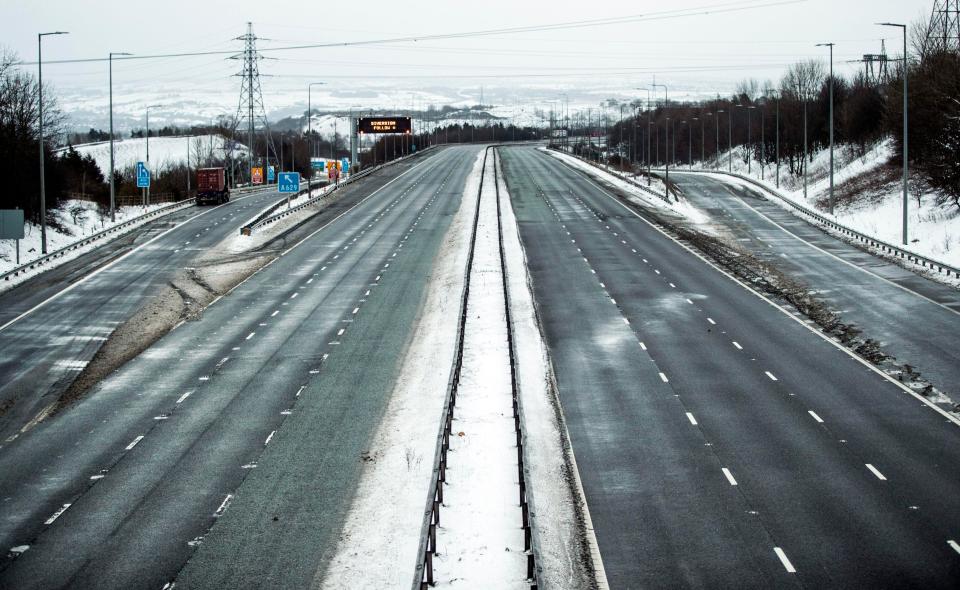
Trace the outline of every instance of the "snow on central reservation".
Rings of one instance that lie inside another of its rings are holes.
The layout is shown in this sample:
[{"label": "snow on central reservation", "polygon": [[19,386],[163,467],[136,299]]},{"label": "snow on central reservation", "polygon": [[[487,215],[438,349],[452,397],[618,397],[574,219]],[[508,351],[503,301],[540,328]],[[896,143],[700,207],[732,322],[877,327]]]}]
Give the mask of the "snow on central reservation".
[{"label": "snow on central reservation", "polygon": [[437,534],[438,553],[434,563],[438,587],[518,589],[528,587],[519,494],[517,450],[512,411],[512,389],[504,294],[504,277],[501,270],[498,236],[497,207],[492,162],[488,162],[481,201],[464,336],[463,362],[452,429],[444,498]]},{"label": "snow on central reservation", "polygon": [[[196,168],[198,156],[209,155],[212,150],[215,158],[224,158],[226,139],[219,135],[197,135],[195,136],[161,137],[149,137],[150,169],[155,172],[171,167],[187,163],[188,143],[191,163]],[[146,161],[147,140],[143,138],[114,139],[114,169],[120,171],[133,167],[140,161]],[[106,178],[110,164],[110,142],[100,142],[74,145],[73,148],[82,156],[91,155]],[[246,152],[246,146],[235,143],[234,157],[242,157]],[[59,153],[65,153],[68,148],[62,148]]]},{"label": "snow on central reservation", "polygon": [[[908,227],[911,252],[960,267],[960,210],[954,204],[936,205],[936,195],[929,189],[924,192],[918,207],[916,185],[911,185],[909,190]],[[893,179],[883,184],[869,195],[865,195],[851,204],[841,204],[835,208],[835,220],[851,228],[897,246],[902,246],[902,185],[898,174]],[[829,213],[818,207],[816,202],[825,200],[829,193],[829,148],[815,152],[809,171],[807,198],[804,198],[803,178],[790,175],[785,165],[781,164],[781,185],[779,192],[792,201],[813,209],[824,215]],[[874,145],[862,156],[853,155],[846,146],[835,147],[835,195],[845,181],[859,177],[868,181],[881,174],[881,168],[895,156],[892,139],[887,139]],[[735,152],[732,163],[733,171],[762,181],[767,186],[775,190],[775,162],[762,167],[754,160],[749,173],[747,164]],[[729,152],[720,156],[721,171],[727,171],[730,165]],[[714,167],[716,160],[707,161],[707,168]],[[724,181],[738,183],[729,177],[720,176]]]}]

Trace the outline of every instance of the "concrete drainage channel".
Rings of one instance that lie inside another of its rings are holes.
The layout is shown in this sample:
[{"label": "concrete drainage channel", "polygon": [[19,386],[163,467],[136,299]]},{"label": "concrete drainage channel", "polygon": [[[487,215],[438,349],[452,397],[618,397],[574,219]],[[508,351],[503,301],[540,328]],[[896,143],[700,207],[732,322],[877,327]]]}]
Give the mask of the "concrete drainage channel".
[{"label": "concrete drainage channel", "polygon": [[[422,590],[449,581],[479,583],[471,574],[502,574],[511,587],[537,588],[536,539],[532,530],[528,487],[524,467],[524,433],[517,375],[516,347],[507,281],[497,164],[493,146],[485,152],[460,308],[455,359],[448,382],[446,401],[436,445],[433,472],[424,515],[413,588]],[[507,395],[513,413],[508,423],[506,416]]]}]

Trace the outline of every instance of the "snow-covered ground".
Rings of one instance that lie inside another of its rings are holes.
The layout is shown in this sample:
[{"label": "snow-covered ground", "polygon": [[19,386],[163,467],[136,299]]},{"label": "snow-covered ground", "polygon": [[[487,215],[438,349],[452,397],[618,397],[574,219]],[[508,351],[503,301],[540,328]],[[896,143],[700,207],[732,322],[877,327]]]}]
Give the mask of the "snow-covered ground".
[{"label": "snow-covered ground", "polygon": [[524,589],[528,587],[519,491],[517,450],[512,411],[511,368],[498,237],[498,222],[493,161],[486,168],[480,206],[464,337],[463,362],[453,422],[441,520],[437,530],[438,553],[434,561],[438,587]]},{"label": "snow-covered ground", "polygon": [[448,379],[456,350],[457,330],[464,274],[483,157],[481,152],[463,189],[464,198],[444,238],[428,284],[421,313],[383,419],[368,452],[377,460],[367,463],[341,534],[343,540],[331,560],[322,587],[326,589],[343,588],[405,588],[411,585],[414,564],[421,558],[417,554]]},{"label": "snow-covered ground", "polygon": [[[53,219],[64,231],[59,231],[48,225],[47,230],[47,239],[48,253],[71,245],[90,235],[167,205],[171,203],[162,203],[147,207],[133,206],[116,208],[116,222],[111,222],[109,212],[104,213],[99,210],[97,204],[88,201],[66,200],[59,209],[48,211],[48,220]],[[24,264],[41,257],[41,230],[39,225],[28,222],[25,225],[25,238],[20,241],[20,265]],[[104,242],[98,241],[77,249],[43,267],[2,282],[0,290],[13,286],[29,277],[72,259],[100,245]],[[0,240],[0,274],[9,271],[16,267],[16,243],[12,240]],[[131,230],[139,225],[133,225]]]},{"label": "snow-covered ground", "polygon": [[[150,167],[152,171],[159,171],[169,167],[187,163],[187,153],[189,148],[191,162],[195,167],[199,158],[207,156],[212,152],[215,158],[223,158],[228,141],[224,137],[217,135],[197,135],[176,137],[153,137],[149,138],[150,158]],[[147,140],[143,138],[114,139],[114,170],[123,170],[135,166],[138,161],[146,161]],[[73,148],[82,156],[91,155],[107,178],[110,164],[110,141],[74,145]],[[234,157],[244,157],[247,149],[243,144],[235,144]],[[70,148],[63,148],[58,152],[62,153]]]},{"label": "snow-covered ground", "polygon": [[[691,205],[685,199],[671,200],[669,203],[624,180],[628,178],[645,186],[647,185],[646,177],[626,176],[612,170],[608,171],[586,162],[577,157],[545,148],[539,148],[575,168],[579,169],[616,187],[628,195],[631,201],[641,206],[671,211],[686,218],[692,223],[707,226],[711,220],[706,214]],[[665,189],[662,181],[654,178],[650,189],[658,194],[664,194]]]},{"label": "snow-covered ground", "polygon": [[[960,209],[951,204],[939,206],[935,203],[936,195],[930,190],[924,191],[918,206],[916,185],[911,185],[908,212],[908,229],[910,244],[907,249],[915,253],[955,266],[960,266]],[[882,184],[875,192],[850,204],[841,204],[835,207],[835,220],[839,223],[888,243],[901,246],[902,230],[902,185],[898,178]],[[787,198],[829,217],[828,212],[819,207],[829,193],[829,149],[815,152],[813,164],[810,164],[807,195],[804,199],[803,177],[792,177],[782,165],[780,193]],[[863,157],[857,157],[841,146],[835,149],[835,193],[843,182],[864,175],[880,175],[879,169],[888,162],[893,155],[892,140],[887,139],[871,147]],[[747,165],[735,154],[733,158],[733,172],[750,176],[775,190],[775,167],[772,163],[762,168],[754,161],[750,173]],[[728,153],[720,157],[721,171],[729,170]],[[743,182],[723,176],[719,176],[729,182]]]}]

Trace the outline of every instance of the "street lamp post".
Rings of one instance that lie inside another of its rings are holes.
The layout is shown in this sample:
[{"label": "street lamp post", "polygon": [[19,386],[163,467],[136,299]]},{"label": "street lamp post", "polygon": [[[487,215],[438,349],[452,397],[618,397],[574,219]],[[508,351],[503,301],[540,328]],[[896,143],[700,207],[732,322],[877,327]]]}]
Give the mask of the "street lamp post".
[{"label": "street lamp post", "polygon": [[701,161],[700,165],[702,169],[705,164],[705,117],[712,116],[712,113],[704,113],[699,119],[701,123]]},{"label": "street lamp post", "polygon": [[308,109],[307,113],[308,127],[307,137],[308,157],[309,168],[308,177],[308,196],[312,195],[312,186],[313,168],[312,163],[313,153],[311,148],[312,142],[312,99],[311,92],[313,86],[324,85],[326,82],[314,82],[308,84]]},{"label": "street lamp post", "polygon": [[739,108],[743,108],[747,111],[748,121],[748,139],[747,143],[748,151],[748,175],[752,174],[752,158],[753,154],[752,137],[752,118],[750,110],[757,108],[753,105],[734,105]]},{"label": "street lamp post", "polygon": [[115,161],[114,146],[113,108],[113,103],[112,98],[113,94],[112,87],[112,62],[114,56],[127,56],[131,55],[130,53],[116,52],[109,52],[109,116],[110,138],[110,200],[111,222],[115,222],[115,191],[114,168]]},{"label": "street lamp post", "polygon": [[[665,194],[668,201],[669,199],[670,192],[669,189],[669,157],[668,155],[665,170]],[[669,91],[667,85],[657,84],[655,83],[650,86],[654,88],[662,87],[665,91],[665,99],[664,108],[668,108],[668,104],[669,100],[668,95]],[[669,124],[670,118],[667,117],[666,133],[669,135]],[[665,140],[665,148],[670,145],[668,136]]]},{"label": "street lamp post", "polygon": [[715,142],[716,160],[716,168],[719,169],[720,165],[719,156],[720,158],[719,150],[720,146],[719,139],[719,133],[720,115],[726,112],[722,109],[718,109],[716,112],[716,138]]},{"label": "street lamp post", "polygon": [[[149,120],[149,110],[152,108],[157,108],[163,105],[150,105],[145,108],[146,116],[146,158],[147,170],[150,171],[150,164],[149,139],[150,135]],[[145,194],[145,206],[149,206],[150,202],[150,186],[148,185],[145,189],[144,196]]]},{"label": "street lamp post", "polygon": [[41,254],[47,254],[45,202],[45,142],[43,124],[43,95],[42,72],[42,40],[43,36],[70,34],[68,32],[56,31],[55,32],[43,33],[38,34],[38,91],[39,143],[40,165],[40,208],[41,230]]},{"label": "street lamp post", "polygon": [[776,97],[776,186],[779,190],[780,176],[780,136],[779,132],[780,126],[780,97],[778,94]]},{"label": "street lamp post", "polygon": [[908,245],[908,180],[909,176],[908,163],[908,71],[907,48],[907,25],[903,24],[887,23],[877,23],[881,26],[898,27],[903,30],[903,66],[902,70],[903,82],[903,125],[902,158],[903,176],[902,181],[903,185],[902,220],[902,243],[904,246]]},{"label": "street lamp post", "polygon": [[834,89],[833,57],[834,43],[823,43],[815,45],[818,47],[828,47],[830,54],[830,75],[829,98],[830,103],[829,108],[829,130],[830,152],[830,169],[829,192],[829,212],[833,216],[835,203],[834,196],[834,99],[833,101]]}]

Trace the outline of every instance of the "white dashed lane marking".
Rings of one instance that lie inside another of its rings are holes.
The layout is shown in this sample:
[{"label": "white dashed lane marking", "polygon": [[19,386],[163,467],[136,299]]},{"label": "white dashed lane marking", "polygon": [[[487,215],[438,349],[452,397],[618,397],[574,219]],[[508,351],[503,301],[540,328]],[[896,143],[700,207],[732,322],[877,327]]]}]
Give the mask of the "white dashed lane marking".
[{"label": "white dashed lane marking", "polygon": [[724,475],[732,487],[733,486],[737,486],[738,484],[734,477],[729,469],[724,467],[722,471]]},{"label": "white dashed lane marking", "polygon": [[696,426],[698,423],[696,419],[692,413],[688,412],[687,411],[686,415],[691,424]]},{"label": "white dashed lane marking", "polygon": [[138,435],[134,440],[125,447],[125,450],[128,451],[132,450],[144,437],[144,435]]},{"label": "white dashed lane marking", "polygon": [[45,525],[50,525],[60,517],[60,516],[73,504],[69,503],[64,504],[46,520],[44,522]]},{"label": "white dashed lane marking", "polygon": [[815,412],[811,410],[807,411],[811,417],[817,422],[819,423],[823,423],[824,422],[822,418]]},{"label": "white dashed lane marking", "polygon": [[765,374],[773,381],[778,381],[777,377],[770,372],[769,371],[765,371]]},{"label": "white dashed lane marking", "polygon": [[866,466],[878,479],[882,481],[886,481],[887,479],[876,467],[871,464],[866,464]]},{"label": "white dashed lane marking", "polygon": [[774,547],[774,551],[784,567],[788,573],[796,573],[796,570],[788,558],[783,550],[779,547]]}]

